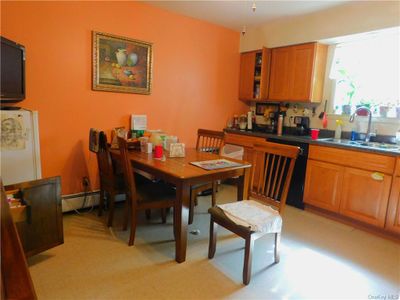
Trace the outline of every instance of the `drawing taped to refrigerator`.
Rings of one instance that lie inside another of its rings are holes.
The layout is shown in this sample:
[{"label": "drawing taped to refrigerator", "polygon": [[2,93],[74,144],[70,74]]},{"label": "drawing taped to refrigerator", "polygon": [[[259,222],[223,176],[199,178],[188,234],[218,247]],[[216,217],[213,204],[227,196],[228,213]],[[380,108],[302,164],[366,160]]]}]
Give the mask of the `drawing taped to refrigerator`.
[{"label": "drawing taped to refrigerator", "polygon": [[38,112],[25,110],[1,110],[1,142],[0,146],[1,156],[1,176],[4,185],[12,184],[41,178],[41,167],[38,122]]}]

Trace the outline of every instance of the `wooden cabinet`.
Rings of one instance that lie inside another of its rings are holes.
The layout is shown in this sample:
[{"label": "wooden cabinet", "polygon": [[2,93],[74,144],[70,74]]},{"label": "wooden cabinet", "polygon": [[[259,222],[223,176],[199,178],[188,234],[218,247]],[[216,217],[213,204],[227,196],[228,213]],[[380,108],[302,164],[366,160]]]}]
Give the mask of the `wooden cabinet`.
[{"label": "wooden cabinet", "polygon": [[244,100],[250,100],[255,101],[266,100],[269,86],[269,74],[270,50],[266,48],[262,48],[264,49],[254,51],[246,52],[241,54],[240,63],[240,71],[239,94],[239,99]]},{"label": "wooden cabinet", "polygon": [[61,195],[61,187],[60,176],[10,185],[5,187],[6,190],[14,190],[19,189],[21,193],[23,201],[28,205],[30,210],[28,218],[23,222],[19,222],[16,224],[19,236],[26,256],[31,256],[63,243],[63,227],[62,218]]},{"label": "wooden cabinet", "polygon": [[[396,234],[400,234],[400,176],[393,177],[393,179],[391,191],[388,205],[388,209],[386,219],[385,229],[391,232]],[[397,166],[396,174],[400,175],[399,171],[400,167],[400,159],[398,159]]]},{"label": "wooden cabinet", "polygon": [[244,150],[243,155],[243,160],[244,160],[251,163],[252,161],[253,148],[253,144],[259,142],[265,142],[266,140],[265,138],[259,137],[250,136],[238,134],[229,133],[225,133],[225,135],[224,140],[225,144],[230,144],[239,146],[243,147]]},{"label": "wooden cabinet", "polygon": [[289,91],[290,69],[291,68],[290,61],[290,47],[285,47],[281,48],[271,49],[271,66],[270,79],[269,94],[268,98],[274,100],[285,100],[289,99]]},{"label": "wooden cabinet", "polygon": [[306,44],[304,45],[294,46],[291,52],[292,58],[292,66],[289,91],[290,91],[289,98],[297,100],[312,100],[314,91],[312,87],[312,83],[314,66],[314,59],[316,52],[317,44]]},{"label": "wooden cabinet", "polygon": [[342,195],[340,201],[340,212],[341,214],[375,226],[383,228],[385,223],[386,213],[392,178],[392,176],[372,171],[368,171],[352,168],[345,168],[343,178]]},{"label": "wooden cabinet", "polygon": [[270,79],[268,99],[274,101],[290,101],[313,102],[321,102],[326,64],[327,56],[327,45],[315,43],[309,43],[305,44],[275,48],[271,50],[271,64]]},{"label": "wooden cabinet", "polygon": [[[385,227],[385,221],[388,210],[387,209],[395,163],[394,157],[379,154],[340,149],[331,147],[326,147],[310,145],[305,187],[304,203],[323,209],[381,228]],[[399,221],[398,211],[391,220],[393,224]],[[391,193],[393,198],[396,198],[396,194]],[[397,192],[397,202],[399,196]]]},{"label": "wooden cabinet", "polygon": [[[229,144],[238,146],[243,147],[243,160],[253,164],[253,145],[258,142],[265,142],[266,140],[265,138],[261,137],[250,136],[246,135],[230,133],[225,133],[225,135],[224,140],[225,144]],[[258,181],[259,172],[256,170],[254,173],[254,182]],[[260,166],[262,164],[256,163]]]},{"label": "wooden cabinet", "polygon": [[309,160],[307,164],[307,168],[305,184],[304,198],[304,202],[334,212],[339,212],[339,207],[343,176],[343,168],[344,167],[328,163],[311,160]]}]

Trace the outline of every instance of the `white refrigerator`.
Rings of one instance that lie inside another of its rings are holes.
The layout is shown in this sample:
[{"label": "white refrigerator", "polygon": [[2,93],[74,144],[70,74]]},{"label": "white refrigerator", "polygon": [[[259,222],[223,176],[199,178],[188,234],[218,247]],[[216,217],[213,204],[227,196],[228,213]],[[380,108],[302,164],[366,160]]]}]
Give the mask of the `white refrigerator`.
[{"label": "white refrigerator", "polygon": [[1,110],[1,143],[0,147],[1,153],[1,176],[4,185],[12,184],[22,182],[33,180],[41,178],[41,169],[40,150],[39,139],[38,116],[38,111],[20,110]]}]

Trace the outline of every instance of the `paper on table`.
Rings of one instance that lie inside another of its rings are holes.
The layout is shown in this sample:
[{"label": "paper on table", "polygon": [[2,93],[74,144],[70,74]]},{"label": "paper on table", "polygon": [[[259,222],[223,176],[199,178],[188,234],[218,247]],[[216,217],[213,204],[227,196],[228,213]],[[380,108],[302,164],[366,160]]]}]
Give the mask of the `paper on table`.
[{"label": "paper on table", "polygon": [[242,164],[224,159],[215,159],[217,160],[200,161],[194,162],[190,162],[190,164],[192,164],[198,167],[202,168],[206,170],[211,170],[225,168],[232,167],[241,166]]}]

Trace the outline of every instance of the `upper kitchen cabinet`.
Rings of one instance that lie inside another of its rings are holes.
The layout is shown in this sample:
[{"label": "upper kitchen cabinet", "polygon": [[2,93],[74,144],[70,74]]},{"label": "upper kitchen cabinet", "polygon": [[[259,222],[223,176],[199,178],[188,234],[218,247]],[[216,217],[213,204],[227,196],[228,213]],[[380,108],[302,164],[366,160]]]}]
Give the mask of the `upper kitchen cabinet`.
[{"label": "upper kitchen cabinet", "polygon": [[239,100],[246,100],[257,101],[266,100],[268,95],[269,82],[270,62],[271,50],[264,48],[259,50],[242,53],[240,59],[240,72],[239,95]]},{"label": "upper kitchen cabinet", "polygon": [[325,71],[327,56],[327,45],[323,45],[315,42],[311,43],[275,48],[271,50],[271,64],[269,88],[269,92],[268,99],[273,101],[314,102],[321,102],[322,98]]}]

